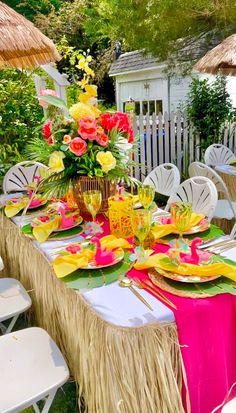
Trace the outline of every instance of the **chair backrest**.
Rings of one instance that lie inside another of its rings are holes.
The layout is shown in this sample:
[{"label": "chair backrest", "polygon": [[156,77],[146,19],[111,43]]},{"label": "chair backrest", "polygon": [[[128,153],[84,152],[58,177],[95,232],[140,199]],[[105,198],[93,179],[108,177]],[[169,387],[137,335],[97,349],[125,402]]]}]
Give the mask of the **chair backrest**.
[{"label": "chair backrest", "polygon": [[189,169],[189,175],[190,177],[199,176],[204,176],[208,178],[215,184],[217,191],[223,193],[229,204],[229,206],[232,211],[233,215],[236,220],[236,215],[231,199],[229,192],[223,180],[220,176],[215,170],[204,164],[199,162],[194,162],[190,164]]},{"label": "chair backrest", "polygon": [[220,144],[211,144],[206,150],[204,156],[204,158],[206,165],[215,166],[219,165],[228,164],[232,161],[236,159],[235,155],[233,153],[229,148],[224,145]]},{"label": "chair backrest", "polygon": [[171,195],[166,206],[166,210],[169,210],[170,206],[173,202],[177,202],[181,201],[185,202],[189,202],[192,204],[192,208],[193,212],[197,213],[201,213],[208,217],[210,221],[214,215],[214,212],[217,204],[218,198],[217,190],[213,182],[209,179],[205,177],[200,176],[196,177],[190,178],[180,184],[176,191],[176,193]]},{"label": "chair backrest", "polygon": [[25,186],[33,182],[35,177],[39,174],[39,170],[42,168],[47,168],[46,166],[38,162],[25,161],[17,164],[10,168],[4,177],[3,182],[3,193],[11,192],[15,192],[25,190]]},{"label": "chair backrest", "polygon": [[152,171],[149,174],[145,179],[143,183],[146,184],[154,185],[155,189],[155,191],[161,194],[166,196],[170,196],[173,192],[175,192],[178,187],[180,183],[180,174],[178,168],[174,165],[170,163],[165,163],[158,166]]}]

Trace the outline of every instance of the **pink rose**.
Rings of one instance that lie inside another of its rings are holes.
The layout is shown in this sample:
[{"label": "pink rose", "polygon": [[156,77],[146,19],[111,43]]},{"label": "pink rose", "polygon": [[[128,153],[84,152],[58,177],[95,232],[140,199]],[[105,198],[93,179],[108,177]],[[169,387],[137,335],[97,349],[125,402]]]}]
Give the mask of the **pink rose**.
[{"label": "pink rose", "polygon": [[85,141],[79,137],[75,137],[77,138],[72,139],[69,145],[69,147],[70,151],[76,155],[76,156],[80,156],[87,152],[87,145]]},{"label": "pink rose", "polygon": [[88,116],[80,119],[78,132],[83,139],[93,140],[96,138],[97,132],[97,128],[96,119],[90,116]]},{"label": "pink rose", "polygon": [[99,144],[100,145],[104,147],[108,146],[109,140],[108,136],[104,133],[100,133],[102,134],[97,135],[97,138],[96,139]]}]

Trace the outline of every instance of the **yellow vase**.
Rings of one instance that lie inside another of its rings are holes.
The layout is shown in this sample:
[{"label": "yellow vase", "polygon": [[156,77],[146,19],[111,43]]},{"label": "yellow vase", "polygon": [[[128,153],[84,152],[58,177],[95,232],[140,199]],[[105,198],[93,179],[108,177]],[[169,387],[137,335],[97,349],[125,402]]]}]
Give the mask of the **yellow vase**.
[{"label": "yellow vase", "polygon": [[110,197],[108,200],[108,212],[110,227],[111,234],[117,237],[126,238],[133,236],[132,221],[133,211],[133,200],[132,196],[122,196],[122,200],[119,200],[117,196]]}]

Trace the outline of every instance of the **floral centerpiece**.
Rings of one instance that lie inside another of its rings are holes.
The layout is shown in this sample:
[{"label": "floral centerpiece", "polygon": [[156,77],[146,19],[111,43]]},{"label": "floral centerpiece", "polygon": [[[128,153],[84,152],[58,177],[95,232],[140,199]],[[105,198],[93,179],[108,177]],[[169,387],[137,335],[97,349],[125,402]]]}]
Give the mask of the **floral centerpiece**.
[{"label": "floral centerpiece", "polygon": [[105,198],[114,194],[115,182],[122,179],[129,181],[130,154],[134,141],[134,135],[127,114],[119,112],[102,114],[97,107],[97,87],[89,82],[94,73],[89,66],[90,56],[82,56],[79,62],[79,66],[84,72],[84,76],[79,85],[83,91],[79,97],[79,102],[70,107],[67,115],[63,114],[61,110],[66,110],[64,102],[56,96],[45,92],[40,97],[40,101],[55,106],[60,109],[51,119],[47,119],[42,128],[42,137],[35,138],[27,147],[27,156],[48,165],[50,175],[43,181],[43,189],[46,195],[60,197],[65,195],[72,187],[80,204],[81,204],[81,193],[87,189],[101,189]]}]

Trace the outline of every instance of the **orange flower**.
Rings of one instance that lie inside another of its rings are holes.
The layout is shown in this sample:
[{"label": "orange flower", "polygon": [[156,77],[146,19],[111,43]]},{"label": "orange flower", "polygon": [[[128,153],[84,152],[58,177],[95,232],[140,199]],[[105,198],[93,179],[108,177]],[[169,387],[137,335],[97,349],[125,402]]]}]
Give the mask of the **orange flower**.
[{"label": "orange flower", "polygon": [[76,155],[76,156],[80,156],[87,152],[87,145],[85,141],[79,137],[75,137],[77,138],[72,139],[69,145],[69,147],[70,151]]},{"label": "orange flower", "polygon": [[69,144],[71,140],[71,136],[67,134],[65,134],[63,138],[63,144]]},{"label": "orange flower", "polygon": [[96,139],[97,139],[97,141],[99,144],[100,145],[104,147],[108,146],[109,140],[108,136],[104,133],[100,134],[99,134]]}]

